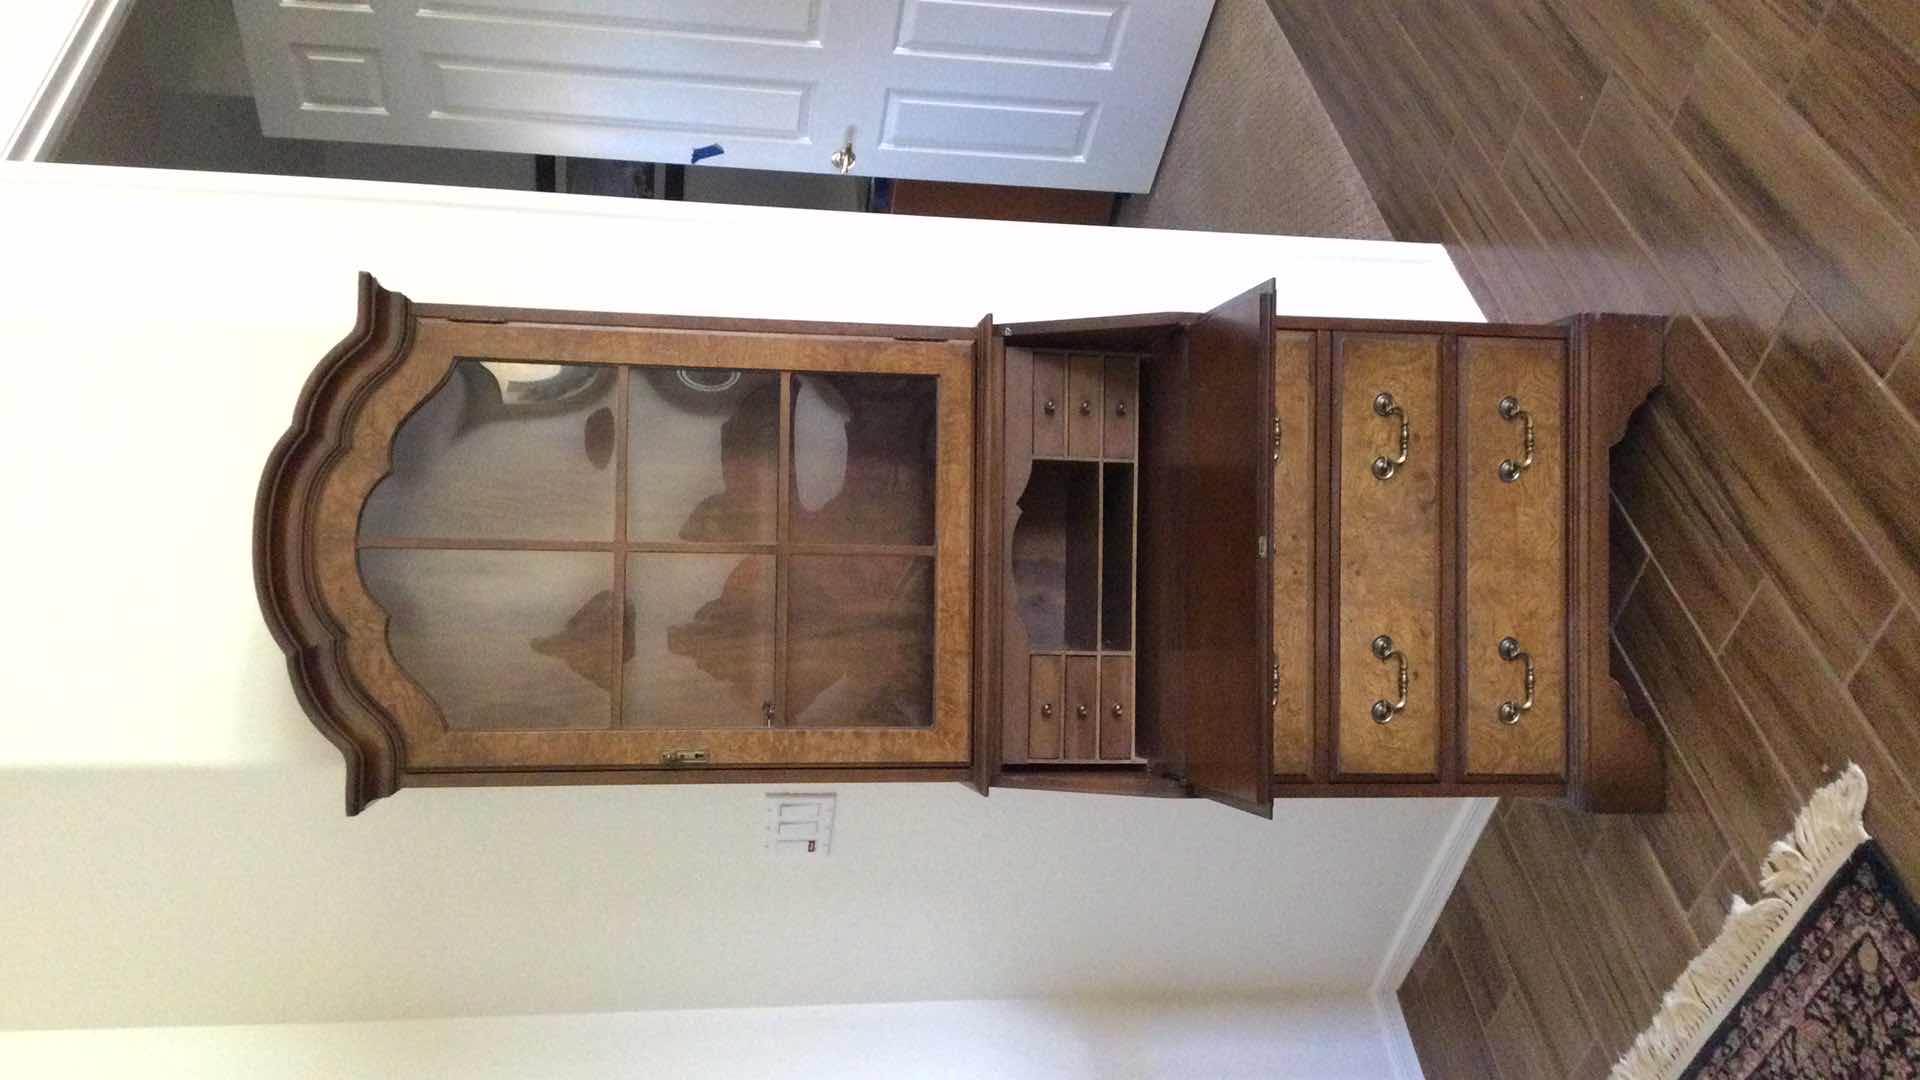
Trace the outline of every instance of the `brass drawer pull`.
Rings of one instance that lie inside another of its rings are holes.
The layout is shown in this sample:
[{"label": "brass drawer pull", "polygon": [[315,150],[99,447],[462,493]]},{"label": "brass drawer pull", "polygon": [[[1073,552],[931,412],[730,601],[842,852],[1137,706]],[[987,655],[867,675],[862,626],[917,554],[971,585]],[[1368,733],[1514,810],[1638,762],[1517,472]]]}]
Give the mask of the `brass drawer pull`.
[{"label": "brass drawer pull", "polygon": [[1384,418],[1399,418],[1398,448],[1397,455],[1393,457],[1382,455],[1376,457],[1372,463],[1371,470],[1374,477],[1382,481],[1390,480],[1407,461],[1410,443],[1410,426],[1404,411],[1389,392],[1381,392],[1373,398],[1372,408],[1375,415]]},{"label": "brass drawer pull", "polygon": [[1043,404],[1043,411],[1045,415],[1052,416],[1056,414],[1057,410],[1057,405],[1055,401],[1051,399],[1047,399]]},{"label": "brass drawer pull", "polygon": [[1123,400],[1116,403],[1116,415],[1120,417],[1126,417],[1128,413],[1127,403]]},{"label": "brass drawer pull", "polygon": [[1083,704],[1076,707],[1076,715],[1078,719],[1086,719],[1089,715],[1089,707]]},{"label": "brass drawer pull", "polygon": [[1509,726],[1516,725],[1525,713],[1534,707],[1536,679],[1535,669],[1532,657],[1522,649],[1518,640],[1513,637],[1505,637],[1498,644],[1498,654],[1503,661],[1511,662],[1517,660],[1524,661],[1524,700],[1518,703],[1508,700],[1499,705],[1498,716],[1501,723]]},{"label": "brass drawer pull", "polygon": [[1122,705],[1116,702],[1111,707],[1111,715],[1116,719],[1123,717],[1123,709]]},{"label": "brass drawer pull", "polygon": [[1398,701],[1376,700],[1371,707],[1370,714],[1375,723],[1383,725],[1390,723],[1408,704],[1409,673],[1405,656],[1397,651],[1389,635],[1378,635],[1371,643],[1371,650],[1374,656],[1383,662],[1398,660],[1397,687]]},{"label": "brass drawer pull", "polygon": [[1054,706],[1051,702],[1042,704],[1040,711],[1040,715],[1044,718],[1052,718],[1054,711]]},{"label": "brass drawer pull", "polygon": [[1090,416],[1092,412],[1090,400],[1083,399],[1079,405],[1079,411],[1082,416]]},{"label": "brass drawer pull", "polygon": [[1500,416],[1509,421],[1519,419],[1524,423],[1523,444],[1523,456],[1520,460],[1506,459],[1499,464],[1498,475],[1502,482],[1509,483],[1516,482],[1524,472],[1534,464],[1536,443],[1534,422],[1529,412],[1521,408],[1517,398],[1508,395],[1498,402],[1497,409]]}]

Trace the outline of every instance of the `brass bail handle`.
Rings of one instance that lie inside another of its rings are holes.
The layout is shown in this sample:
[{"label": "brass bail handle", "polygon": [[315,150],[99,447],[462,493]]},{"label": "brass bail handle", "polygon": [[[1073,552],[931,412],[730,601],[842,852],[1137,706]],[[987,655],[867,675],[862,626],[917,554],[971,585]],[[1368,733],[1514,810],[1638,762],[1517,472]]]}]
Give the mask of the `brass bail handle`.
[{"label": "brass bail handle", "polygon": [[1517,419],[1523,422],[1523,456],[1519,461],[1509,458],[1501,461],[1498,468],[1498,474],[1501,481],[1507,483],[1516,482],[1526,470],[1535,463],[1536,438],[1534,421],[1529,412],[1521,408],[1517,398],[1507,395],[1498,402],[1497,409],[1500,416],[1510,422]]},{"label": "brass bail handle", "polygon": [[1511,700],[1505,701],[1498,707],[1499,722],[1508,726],[1516,725],[1524,715],[1534,707],[1536,676],[1533,660],[1529,653],[1523,650],[1519,641],[1513,637],[1504,637],[1497,645],[1498,656],[1504,661],[1511,662],[1518,660],[1524,662],[1524,700],[1517,703]]},{"label": "brass bail handle", "polygon": [[1374,414],[1379,417],[1399,420],[1398,447],[1397,455],[1392,457],[1383,454],[1375,458],[1371,466],[1372,476],[1381,481],[1390,480],[1407,461],[1410,444],[1410,426],[1404,410],[1395,400],[1391,393],[1381,392],[1374,397],[1372,407]]},{"label": "brass bail handle", "polygon": [[1370,714],[1375,723],[1383,725],[1390,723],[1408,704],[1409,673],[1405,656],[1398,652],[1391,637],[1383,634],[1373,639],[1370,646],[1373,655],[1383,662],[1398,660],[1397,685],[1397,701],[1377,700],[1371,705]]}]

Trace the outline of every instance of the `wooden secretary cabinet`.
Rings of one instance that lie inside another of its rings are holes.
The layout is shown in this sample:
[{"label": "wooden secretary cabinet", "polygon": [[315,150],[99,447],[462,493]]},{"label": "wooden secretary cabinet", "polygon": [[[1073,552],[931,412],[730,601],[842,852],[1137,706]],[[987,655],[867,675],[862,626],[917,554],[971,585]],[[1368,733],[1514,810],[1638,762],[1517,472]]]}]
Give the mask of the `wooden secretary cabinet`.
[{"label": "wooden secretary cabinet", "polygon": [[255,532],[256,585],[304,708],[347,759],[349,812],[405,786],[489,783],[950,780],[993,786],[1210,798],[1270,816],[1275,795],[1561,795],[1596,811],[1656,806],[1665,784],[1657,745],[1607,675],[1607,450],[1660,374],[1660,325],[1632,316],[1583,316],[1549,327],[1276,318],[1271,283],[1208,312],[961,328],[761,322],[417,305],[362,276],[357,327],[315,371],[263,476]]}]

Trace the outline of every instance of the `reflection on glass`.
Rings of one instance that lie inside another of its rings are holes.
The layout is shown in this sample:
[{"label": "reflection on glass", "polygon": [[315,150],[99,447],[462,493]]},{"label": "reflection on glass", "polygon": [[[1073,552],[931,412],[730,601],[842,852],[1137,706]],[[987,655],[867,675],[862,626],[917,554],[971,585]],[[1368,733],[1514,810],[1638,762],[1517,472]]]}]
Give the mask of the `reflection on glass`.
[{"label": "reflection on glass", "polygon": [[767,726],[773,701],[775,560],[771,555],[647,553],[630,556],[627,589],[632,612],[624,691],[625,727],[688,728]]},{"label": "reflection on glass", "polygon": [[364,507],[360,528],[364,536],[561,540],[611,539],[616,431],[613,370],[603,367],[462,360],[457,363],[447,382],[400,426],[392,446],[392,473],[377,486]]},{"label": "reflection on glass", "polygon": [[794,556],[789,564],[787,724],[795,726],[925,726],[931,723],[933,683],[933,562],[931,558],[851,556]]},{"label": "reflection on glass", "polygon": [[369,591],[390,617],[388,640],[399,663],[439,705],[449,726],[456,729],[516,729],[605,728],[611,725],[612,647],[612,556],[606,553],[436,550],[362,550],[359,567]]},{"label": "reflection on glass", "polygon": [[799,543],[884,544],[933,544],[937,406],[937,380],[931,377],[854,374],[799,374],[794,376],[791,535]]},{"label": "reflection on glass", "polygon": [[772,541],[776,533],[779,377],[776,373],[691,368],[638,367],[630,379],[629,536],[636,541]]}]

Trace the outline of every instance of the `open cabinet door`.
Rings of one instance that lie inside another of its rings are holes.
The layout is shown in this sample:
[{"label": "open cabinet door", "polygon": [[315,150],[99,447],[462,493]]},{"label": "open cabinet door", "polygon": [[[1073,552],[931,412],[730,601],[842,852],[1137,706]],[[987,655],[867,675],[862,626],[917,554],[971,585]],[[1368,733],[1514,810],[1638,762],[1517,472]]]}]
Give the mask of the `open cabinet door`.
[{"label": "open cabinet door", "polygon": [[1265,552],[1270,490],[1271,361],[1274,284],[1271,280],[1207,313],[1189,327],[1182,354],[1143,366],[1142,399],[1158,402],[1142,421],[1142,484],[1141,623],[1153,640],[1143,652],[1140,691],[1161,722],[1162,738],[1154,756],[1157,769],[1184,778],[1195,793],[1261,816],[1272,816],[1271,715],[1268,705],[1270,567]]}]

